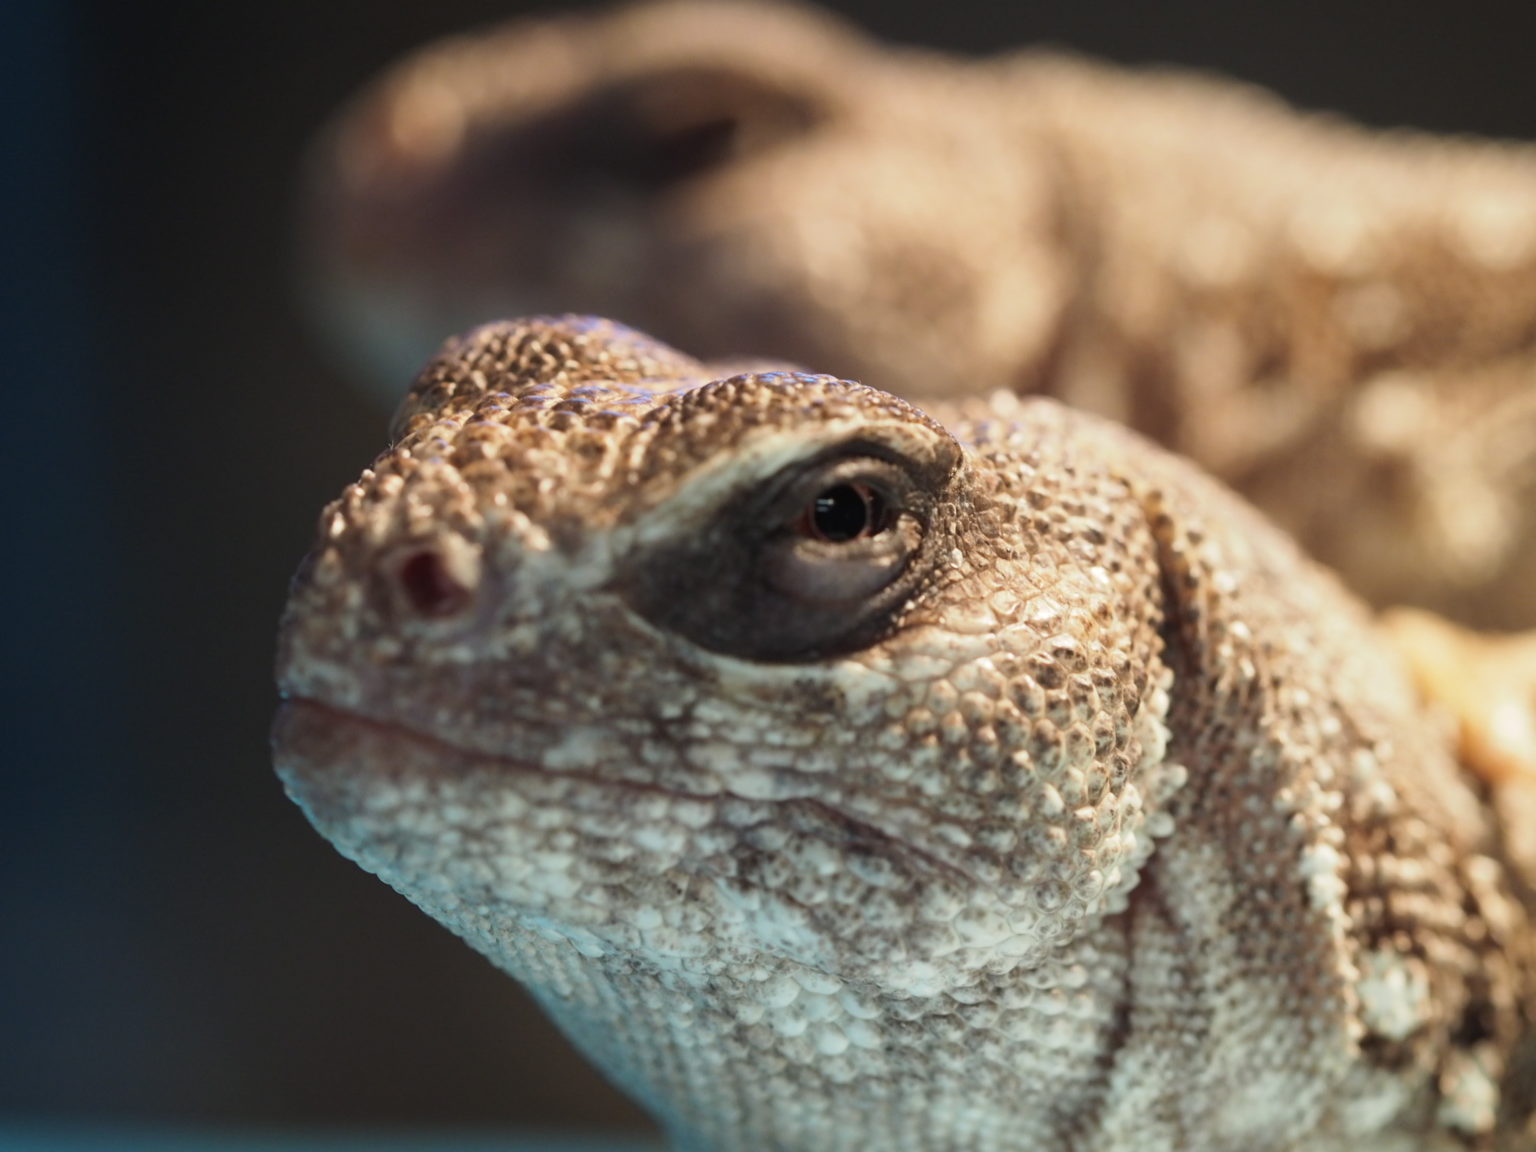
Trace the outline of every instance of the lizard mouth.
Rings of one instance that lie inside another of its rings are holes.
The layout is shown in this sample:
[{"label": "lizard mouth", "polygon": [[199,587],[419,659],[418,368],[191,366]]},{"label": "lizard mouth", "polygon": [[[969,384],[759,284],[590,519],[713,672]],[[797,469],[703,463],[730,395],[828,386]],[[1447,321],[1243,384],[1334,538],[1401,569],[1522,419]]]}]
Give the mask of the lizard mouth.
[{"label": "lizard mouth", "polygon": [[309,697],[292,697],[281,703],[272,728],[273,759],[280,778],[299,802],[309,805],[322,794],[342,788],[349,792],[377,783],[429,782],[436,779],[459,779],[483,773],[565,783],[564,788],[594,788],[699,801],[714,801],[717,796],[664,787],[650,782],[618,778],[593,771],[548,769],[537,761],[467,747],[398,722],[379,719]]},{"label": "lizard mouth", "polygon": [[[586,812],[621,809],[647,797],[715,806],[737,798],[726,788],[710,793],[680,789],[606,773],[597,767],[550,769],[535,761],[464,747],[397,722],[375,718],[308,697],[291,697],[280,706],[271,731],[275,766],[287,791],[321,830],[337,829],[372,807],[371,800],[382,793],[479,779],[485,796],[513,792],[531,805],[568,807]],[[910,838],[817,797],[796,797],[753,801],[767,810],[791,807],[827,826],[826,834],[836,843],[860,845],[876,855],[904,856],[923,873],[945,876],[970,888],[978,881],[938,845],[919,845]]]}]

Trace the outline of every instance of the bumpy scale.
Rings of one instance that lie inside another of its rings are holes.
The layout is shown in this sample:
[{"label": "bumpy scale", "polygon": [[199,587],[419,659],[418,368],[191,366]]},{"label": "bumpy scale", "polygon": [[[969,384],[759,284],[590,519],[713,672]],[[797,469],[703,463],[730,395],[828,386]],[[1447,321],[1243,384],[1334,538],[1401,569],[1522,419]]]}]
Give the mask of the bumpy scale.
[{"label": "bumpy scale", "polygon": [[1045,400],[1004,396],[922,411],[888,394],[834,377],[765,370],[727,376],[607,321],[563,318],[491,325],[450,343],[413,386],[388,450],[322,514],[319,540],[295,583],[282,631],[276,757],[285,785],[325,836],[525,984],[595,1062],[650,1109],[681,1149],[911,1152],[1393,1149],[1528,1146],[1533,907],[1486,789],[1457,767],[1448,734],[1423,718],[1404,671],[1361,608],[1266,521],[1195,469],[1119,428]]},{"label": "bumpy scale", "polygon": [[431,46],[382,77],[340,118],[318,153],[309,239],[316,294],[334,329],[388,367],[390,388],[409,377],[444,334],[497,317],[553,309],[616,315],[699,354],[785,356],[914,398],[1004,388],[1049,394],[1130,425],[1197,461],[1254,500],[1375,604],[1414,602],[1487,627],[1536,627],[1536,147],[1375,132],[1295,111],[1250,87],[1169,72],[1129,71],[1037,51],[974,61],[875,45],[827,16],[786,6],[665,0],[599,14],[526,21]]}]

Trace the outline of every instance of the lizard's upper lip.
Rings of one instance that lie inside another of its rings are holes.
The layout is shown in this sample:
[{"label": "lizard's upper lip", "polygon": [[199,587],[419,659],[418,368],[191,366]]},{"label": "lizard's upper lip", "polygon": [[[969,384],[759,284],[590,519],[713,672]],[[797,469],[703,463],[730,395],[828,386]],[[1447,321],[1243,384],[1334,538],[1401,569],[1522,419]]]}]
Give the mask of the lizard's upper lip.
[{"label": "lizard's upper lip", "polygon": [[537,761],[465,746],[397,721],[374,717],[310,697],[293,696],[281,703],[273,724],[272,739],[276,768],[286,784],[295,791],[310,792],[326,777],[342,774],[355,780],[372,776],[384,779],[420,779],[459,776],[476,770],[566,779],[579,784],[701,800],[717,800],[718,795],[689,792],[602,772],[601,768],[551,770]]},{"label": "lizard's upper lip", "polygon": [[521,764],[510,759],[472,750],[396,721],[385,720],[309,697],[295,696],[285,699],[278,709],[272,732],[274,749],[279,758],[295,755],[333,760],[343,742],[386,740],[419,750],[431,749],[445,759],[472,757],[477,760],[503,760],[509,764],[531,769],[533,765]]}]

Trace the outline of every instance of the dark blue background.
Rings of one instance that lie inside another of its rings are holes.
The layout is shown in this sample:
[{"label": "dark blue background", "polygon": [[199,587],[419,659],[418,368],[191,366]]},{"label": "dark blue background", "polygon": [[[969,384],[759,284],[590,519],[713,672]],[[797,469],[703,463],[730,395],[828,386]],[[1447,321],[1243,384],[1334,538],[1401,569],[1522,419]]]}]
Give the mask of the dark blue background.
[{"label": "dark blue background", "polygon": [[[457,0],[418,3],[55,4],[10,0],[0,9],[0,265],[5,303],[0,341],[0,593],[5,687],[0,743],[0,1117],[183,1120],[222,1123],[637,1123],[637,1114],[571,1056],[507,980],[320,842],[283,798],[267,764],[271,642],[287,576],[308,543],[316,511],[383,444],[383,414],[348,386],[294,314],[288,254],[291,199],[301,145],[322,116],[371,72],[427,37],[515,12],[519,5]],[[1249,5],[1180,0],[1134,6],[1102,0],[926,5],[850,1],[841,7],[887,36],[973,51],[1044,39],[1119,58],[1206,65],[1275,87],[1293,100],[1380,123],[1536,137],[1530,4]]]}]

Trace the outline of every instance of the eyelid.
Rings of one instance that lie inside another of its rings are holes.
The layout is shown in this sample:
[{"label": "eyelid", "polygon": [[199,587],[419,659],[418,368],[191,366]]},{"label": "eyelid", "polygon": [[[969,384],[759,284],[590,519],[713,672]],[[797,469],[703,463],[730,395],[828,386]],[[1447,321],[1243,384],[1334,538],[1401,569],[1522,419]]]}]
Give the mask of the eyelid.
[{"label": "eyelid", "polygon": [[[768,550],[762,559],[763,571],[770,584],[781,591],[799,598],[826,603],[858,600],[878,592],[892,583],[909,561],[915,549],[914,541],[863,540],[841,551],[833,551],[817,541],[796,540],[784,542]],[[807,557],[808,552],[821,554]]]},{"label": "eyelid", "polygon": [[776,531],[791,533],[807,502],[828,488],[843,485],[863,485],[875,492],[887,505],[889,514],[893,519],[913,511],[913,495],[916,487],[908,473],[899,465],[871,455],[844,458],[799,470],[771,492],[765,501],[768,510],[764,519],[776,525]]}]

